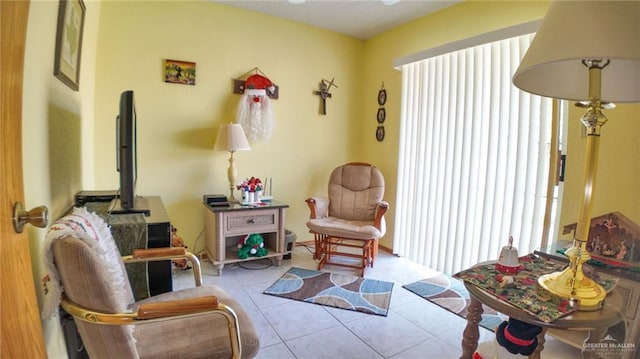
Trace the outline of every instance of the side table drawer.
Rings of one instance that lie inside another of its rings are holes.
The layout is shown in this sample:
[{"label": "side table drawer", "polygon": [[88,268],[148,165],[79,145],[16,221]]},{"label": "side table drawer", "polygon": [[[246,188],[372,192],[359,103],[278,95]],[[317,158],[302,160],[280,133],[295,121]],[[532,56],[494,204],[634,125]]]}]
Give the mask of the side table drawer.
[{"label": "side table drawer", "polygon": [[278,210],[251,210],[253,211],[223,213],[223,220],[225,235],[231,235],[235,233],[240,234],[245,234],[259,232],[274,231],[278,231]]}]

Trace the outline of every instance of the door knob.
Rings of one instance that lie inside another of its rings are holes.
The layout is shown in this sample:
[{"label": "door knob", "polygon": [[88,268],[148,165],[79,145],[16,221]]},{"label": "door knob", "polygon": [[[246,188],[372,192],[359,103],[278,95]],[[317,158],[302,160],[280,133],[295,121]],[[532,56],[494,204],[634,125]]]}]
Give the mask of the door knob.
[{"label": "door knob", "polygon": [[36,207],[26,212],[23,205],[21,202],[17,202],[14,204],[13,215],[13,220],[14,230],[18,233],[22,233],[25,224],[30,224],[37,227],[41,228],[45,228],[48,224],[48,209],[46,206],[42,206]]}]

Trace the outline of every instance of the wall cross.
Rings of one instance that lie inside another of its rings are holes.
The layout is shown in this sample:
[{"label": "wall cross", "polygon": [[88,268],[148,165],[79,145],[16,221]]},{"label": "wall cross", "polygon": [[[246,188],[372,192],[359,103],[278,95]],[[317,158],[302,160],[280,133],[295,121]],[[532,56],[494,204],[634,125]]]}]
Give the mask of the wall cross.
[{"label": "wall cross", "polygon": [[322,79],[319,85],[319,91],[314,91],[314,94],[319,95],[321,100],[320,115],[326,115],[326,102],[327,98],[331,98],[332,94],[328,92],[332,86],[337,88],[338,86],[334,84],[334,78],[330,81]]}]

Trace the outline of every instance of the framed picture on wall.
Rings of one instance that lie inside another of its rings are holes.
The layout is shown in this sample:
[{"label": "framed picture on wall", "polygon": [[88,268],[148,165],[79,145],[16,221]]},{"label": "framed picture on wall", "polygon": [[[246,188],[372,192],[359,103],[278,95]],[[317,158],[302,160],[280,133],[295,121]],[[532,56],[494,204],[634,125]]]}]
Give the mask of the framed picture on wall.
[{"label": "framed picture on wall", "polygon": [[78,92],[79,86],[79,79],[81,59],[81,52],[83,29],[85,13],[85,6],[82,0],[60,0],[59,4],[54,64],[54,75],[73,90]]},{"label": "framed picture on wall", "polygon": [[164,81],[168,83],[184,84],[189,85],[196,85],[196,63],[194,62],[183,61],[166,59],[164,63]]}]

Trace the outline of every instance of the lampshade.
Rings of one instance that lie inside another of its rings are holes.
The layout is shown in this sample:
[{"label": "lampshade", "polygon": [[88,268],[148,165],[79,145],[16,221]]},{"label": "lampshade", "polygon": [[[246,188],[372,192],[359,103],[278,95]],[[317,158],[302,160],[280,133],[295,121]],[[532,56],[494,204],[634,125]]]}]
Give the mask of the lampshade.
[{"label": "lampshade", "polygon": [[578,101],[589,100],[589,70],[581,61],[595,59],[610,60],[609,64],[602,70],[601,89],[601,102],[640,102],[640,1],[558,1],[552,3],[534,39],[513,78],[513,83],[519,88],[527,92],[547,97]]},{"label": "lampshade", "polygon": [[241,150],[249,150],[251,149],[242,127],[240,124],[225,124],[220,126],[215,145],[213,150],[220,151],[224,151],[233,152]]}]

